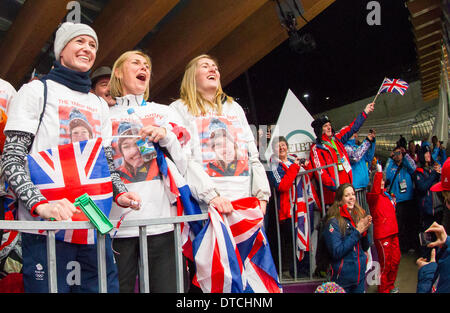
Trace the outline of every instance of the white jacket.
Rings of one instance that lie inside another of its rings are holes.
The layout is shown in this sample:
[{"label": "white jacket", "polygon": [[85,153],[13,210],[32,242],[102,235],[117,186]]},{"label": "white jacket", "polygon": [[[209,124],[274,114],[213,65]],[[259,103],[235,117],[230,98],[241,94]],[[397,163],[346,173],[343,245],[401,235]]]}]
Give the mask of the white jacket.
[{"label": "white jacket", "polygon": [[[171,131],[172,127],[169,123],[172,122],[173,117],[172,110],[166,105],[143,101],[143,96],[127,95],[127,96],[116,98],[117,104],[110,108],[110,118],[112,123],[113,135],[112,146],[116,153],[114,157],[115,161],[116,167],[119,172],[125,170],[120,167],[124,161],[124,157],[121,153],[117,144],[119,133],[119,125],[124,122],[129,122],[128,108],[133,107],[136,113],[141,119],[144,126],[150,125],[167,128],[167,136],[159,141],[159,145],[166,148],[177,166],[170,167],[173,173],[177,168],[180,173],[186,172],[187,163],[183,152],[175,134]],[[123,208],[114,203],[110,215],[110,219],[119,219],[125,214],[127,214],[124,220],[129,220],[159,218],[176,216],[176,206],[173,205],[171,197],[167,192],[157,166],[156,159],[150,161],[151,170],[143,168],[142,171],[148,171],[135,182],[129,182],[123,179],[129,191],[136,192],[141,198],[142,202],[140,210],[134,210],[127,208]],[[135,237],[139,236],[139,231],[137,227],[119,227],[116,237],[122,238],[127,237]],[[154,235],[168,232],[173,230],[173,224],[165,225],[154,225],[147,228],[147,235]]]},{"label": "white jacket", "polygon": [[[177,100],[169,105],[178,114],[177,119],[182,126],[186,128],[190,135],[190,139],[183,148],[186,154],[188,165],[185,177],[194,197],[206,204],[218,194],[222,196],[226,197],[232,201],[244,197],[254,196],[261,200],[269,201],[270,195],[270,187],[264,167],[259,159],[259,154],[250,128],[243,110],[239,104],[235,102],[228,102],[223,105],[223,111],[221,116],[212,111],[204,116],[196,117],[189,113],[186,106],[182,100]],[[215,153],[210,150],[208,141],[211,131],[212,120],[219,119],[221,124],[232,134],[236,143],[239,147],[239,151],[243,151],[248,162],[248,173],[238,176],[232,176],[212,177],[207,174],[208,161],[215,158]]]}]

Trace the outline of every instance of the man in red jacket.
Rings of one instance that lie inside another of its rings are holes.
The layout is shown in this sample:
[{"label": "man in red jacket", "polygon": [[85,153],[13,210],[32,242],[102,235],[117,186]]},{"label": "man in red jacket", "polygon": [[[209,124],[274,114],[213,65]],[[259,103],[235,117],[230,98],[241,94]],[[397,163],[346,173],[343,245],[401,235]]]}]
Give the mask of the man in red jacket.
[{"label": "man in red jacket", "polygon": [[378,293],[397,293],[399,289],[394,286],[401,257],[398,235],[398,227],[395,210],[395,204],[388,193],[384,189],[385,178],[383,172],[375,172],[372,179],[372,185],[371,192],[367,193],[367,199],[372,217],[373,227],[374,241],[377,251],[381,272],[381,277],[380,284],[378,288]]},{"label": "man in red jacket", "polygon": [[342,128],[339,132],[335,133],[332,127],[331,122],[327,116],[323,116],[313,121],[311,124],[316,135],[316,141],[311,147],[310,154],[310,158],[313,168],[317,168],[334,163],[337,164],[339,184],[336,179],[333,166],[316,172],[316,177],[321,176],[322,182],[324,189],[324,200],[326,205],[331,205],[334,200],[335,192],[340,184],[347,183],[352,183],[352,171],[349,158],[344,145],[352,136],[356,132],[360,129],[368,115],[374,110],[374,103],[368,103],[363,112],[359,114],[351,124]]}]

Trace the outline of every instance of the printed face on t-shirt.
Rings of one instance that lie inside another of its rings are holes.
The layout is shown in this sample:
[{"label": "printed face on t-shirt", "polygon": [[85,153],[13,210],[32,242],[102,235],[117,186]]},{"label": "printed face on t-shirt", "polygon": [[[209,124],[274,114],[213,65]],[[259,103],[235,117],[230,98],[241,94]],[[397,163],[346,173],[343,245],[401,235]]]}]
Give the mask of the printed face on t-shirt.
[{"label": "printed face on t-shirt", "polygon": [[[156,153],[151,155],[151,159],[144,159],[136,143],[139,138],[133,137],[133,129],[138,130],[137,126],[126,112],[126,108],[123,108],[124,111],[111,116],[113,139],[111,145],[113,149],[113,158],[116,169],[124,183],[133,183],[158,179],[161,179],[158,166],[156,160]],[[159,113],[153,112],[148,112],[145,107],[136,107],[136,112],[144,126],[150,125],[159,127],[165,124],[165,117]]]},{"label": "printed face on t-shirt", "polygon": [[213,177],[228,176],[245,176],[249,175],[248,168],[248,150],[246,141],[242,138],[243,134],[243,130],[241,125],[237,119],[231,116],[213,116],[204,116],[196,120],[202,152],[203,166],[208,175]]},{"label": "printed face on t-shirt", "polygon": [[60,125],[59,134],[59,143],[60,145],[87,140],[99,137],[101,136],[101,120],[98,108],[87,108],[84,104],[72,100],[60,99],[57,101],[61,104],[58,108],[58,112]]},{"label": "printed face on t-shirt", "polygon": [[76,126],[78,127],[74,127],[71,131],[71,141],[73,142],[77,142],[81,141],[88,140],[90,139],[90,135],[89,131],[86,127],[82,126]]},{"label": "printed face on t-shirt", "polygon": [[236,152],[235,150],[234,143],[230,138],[225,135],[220,135],[213,139],[213,149],[216,155],[217,160],[220,160],[228,164],[235,160],[236,156]]},{"label": "printed face on t-shirt", "polygon": [[128,138],[123,140],[121,144],[120,150],[122,151],[122,155],[124,159],[124,161],[134,168],[137,168],[143,165],[144,161],[138,148],[136,144],[136,139],[134,138]]}]

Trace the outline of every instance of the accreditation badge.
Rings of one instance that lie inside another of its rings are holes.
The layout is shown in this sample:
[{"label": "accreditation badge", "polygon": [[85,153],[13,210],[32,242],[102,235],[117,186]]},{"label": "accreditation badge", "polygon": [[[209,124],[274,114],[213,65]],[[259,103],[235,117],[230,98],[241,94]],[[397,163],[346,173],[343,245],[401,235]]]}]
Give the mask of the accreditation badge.
[{"label": "accreditation badge", "polygon": [[345,157],[342,157],[341,161],[346,172],[349,173],[351,170],[351,166],[347,160],[346,161]]}]

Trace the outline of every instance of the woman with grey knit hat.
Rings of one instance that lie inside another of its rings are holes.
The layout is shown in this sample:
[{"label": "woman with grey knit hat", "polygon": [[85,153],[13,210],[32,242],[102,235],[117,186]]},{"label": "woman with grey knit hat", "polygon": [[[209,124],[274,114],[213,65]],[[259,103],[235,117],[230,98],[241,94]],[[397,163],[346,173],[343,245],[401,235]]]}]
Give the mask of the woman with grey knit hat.
[{"label": "woman with grey knit hat", "polygon": [[[10,106],[8,121],[5,128],[6,140],[2,161],[3,170],[7,180],[17,195],[19,219],[35,221],[53,219],[58,221],[74,219],[79,212],[72,203],[75,199],[64,198],[54,201],[47,200],[31,180],[30,175],[25,169],[27,153],[36,153],[63,144],[66,136],[66,125],[63,125],[62,112],[69,112],[74,109],[89,113],[90,125],[100,125],[93,130],[93,137],[102,137],[104,149],[110,171],[114,201],[120,205],[138,209],[140,198],[136,193],[128,192],[114,168],[110,144],[111,124],[108,114],[108,107],[105,101],[89,92],[91,85],[89,77],[90,70],[94,63],[99,44],[95,31],[89,25],[65,22],[57,30],[54,45],[55,61],[51,70],[43,79],[32,81],[22,86]],[[83,233],[67,230],[62,230],[56,233],[56,245],[57,283],[58,292],[98,292],[97,258],[94,230],[87,230]],[[48,292],[48,272],[46,252],[46,236],[40,232],[28,231],[22,233],[23,265],[23,273],[25,292]],[[109,235],[106,235],[106,258],[107,288],[108,292],[118,292],[117,270],[113,257]],[[63,239],[57,236],[63,232]],[[72,187],[67,184],[66,189]]]}]

